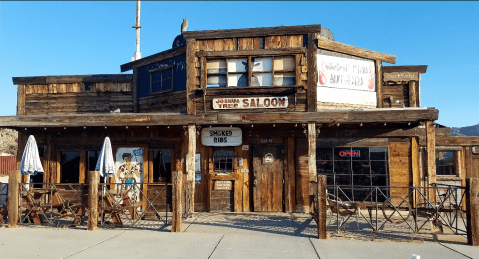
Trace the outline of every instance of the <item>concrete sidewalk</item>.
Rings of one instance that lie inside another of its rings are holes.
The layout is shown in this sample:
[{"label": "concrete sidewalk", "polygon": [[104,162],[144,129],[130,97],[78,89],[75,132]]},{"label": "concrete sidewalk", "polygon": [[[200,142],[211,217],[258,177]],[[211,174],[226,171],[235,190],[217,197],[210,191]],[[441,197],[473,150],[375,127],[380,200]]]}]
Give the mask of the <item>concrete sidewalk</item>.
[{"label": "concrete sidewalk", "polygon": [[273,258],[277,259],[288,258],[402,258],[412,258],[413,253],[420,255],[421,259],[432,258],[479,258],[479,247],[471,247],[460,241],[456,242],[413,241],[393,242],[385,238],[372,241],[356,240],[352,234],[344,237],[333,236],[325,241],[316,238],[315,225],[307,215],[271,214],[239,214],[209,213],[205,215],[197,214],[184,222],[182,233],[170,233],[167,228],[139,230],[138,229],[104,228],[97,231],[88,231],[82,228],[21,227],[16,229],[0,228],[0,258],[133,258],[207,258],[217,259],[222,258]]}]

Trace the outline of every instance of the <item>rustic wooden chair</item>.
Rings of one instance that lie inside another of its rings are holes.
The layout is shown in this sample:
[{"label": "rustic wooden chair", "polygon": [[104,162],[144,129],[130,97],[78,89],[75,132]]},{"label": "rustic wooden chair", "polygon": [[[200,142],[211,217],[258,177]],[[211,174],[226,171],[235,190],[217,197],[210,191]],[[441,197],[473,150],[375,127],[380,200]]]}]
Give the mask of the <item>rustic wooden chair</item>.
[{"label": "rustic wooden chair", "polygon": [[359,224],[358,220],[359,216],[359,209],[358,207],[346,202],[344,202],[338,197],[332,194],[328,193],[327,194],[327,206],[330,210],[331,211],[330,218],[328,223],[328,227],[330,226],[332,218],[334,213],[338,214],[342,217],[338,223],[338,227],[341,228],[345,222],[344,223],[344,219],[347,215],[348,218],[355,214],[356,218],[357,228],[359,231]]}]

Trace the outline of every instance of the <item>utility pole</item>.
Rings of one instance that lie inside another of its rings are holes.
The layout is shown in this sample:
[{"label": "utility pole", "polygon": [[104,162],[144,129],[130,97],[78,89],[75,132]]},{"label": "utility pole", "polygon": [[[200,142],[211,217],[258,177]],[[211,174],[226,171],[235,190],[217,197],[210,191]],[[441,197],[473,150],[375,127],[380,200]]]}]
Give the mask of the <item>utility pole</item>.
[{"label": "utility pole", "polygon": [[140,2],[141,1],[137,0],[136,19],[136,26],[133,26],[131,27],[136,29],[136,50],[134,53],[134,57],[132,57],[132,61],[134,61],[140,59],[141,59],[140,44],[140,27],[141,29],[140,22]]}]

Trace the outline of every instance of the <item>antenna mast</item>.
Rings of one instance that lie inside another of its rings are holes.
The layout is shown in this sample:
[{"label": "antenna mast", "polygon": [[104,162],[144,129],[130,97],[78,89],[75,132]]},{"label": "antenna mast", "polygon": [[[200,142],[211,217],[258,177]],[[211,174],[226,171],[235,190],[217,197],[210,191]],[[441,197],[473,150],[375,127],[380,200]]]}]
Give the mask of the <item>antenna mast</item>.
[{"label": "antenna mast", "polygon": [[136,17],[136,26],[133,26],[131,27],[136,29],[136,50],[134,53],[134,57],[132,57],[132,61],[134,61],[140,59],[141,59],[140,44],[140,27],[141,29],[140,22],[140,2],[141,1],[137,0]]}]

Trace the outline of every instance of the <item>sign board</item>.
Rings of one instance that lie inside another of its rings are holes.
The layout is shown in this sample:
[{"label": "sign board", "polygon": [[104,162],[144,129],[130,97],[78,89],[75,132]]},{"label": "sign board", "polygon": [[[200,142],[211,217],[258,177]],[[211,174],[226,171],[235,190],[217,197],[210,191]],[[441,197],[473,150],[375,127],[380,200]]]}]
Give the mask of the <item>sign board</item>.
[{"label": "sign board", "polygon": [[376,87],[375,83],[376,79],[374,61],[364,60],[360,60],[317,54],[318,69],[317,94],[317,101],[322,102],[353,104],[377,106],[376,93]]},{"label": "sign board", "polygon": [[410,80],[418,81],[419,79],[419,73],[415,72],[390,72],[388,73],[383,73],[383,81],[412,81]]},{"label": "sign board", "polygon": [[339,156],[342,157],[360,157],[360,150],[341,150],[343,151],[339,151]]},{"label": "sign board", "polygon": [[241,145],[242,141],[242,132],[240,128],[234,127],[212,127],[210,128],[203,128],[201,134],[201,141],[204,146],[237,146]]},{"label": "sign board", "polygon": [[220,181],[216,180],[214,184],[214,190],[232,190],[232,181]]},{"label": "sign board", "polygon": [[249,169],[241,169],[241,173],[249,173]]},{"label": "sign board", "polygon": [[213,102],[213,109],[253,109],[276,108],[287,108],[288,104],[288,96],[283,96],[281,97],[262,97],[240,98],[214,98],[212,102]]}]

